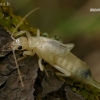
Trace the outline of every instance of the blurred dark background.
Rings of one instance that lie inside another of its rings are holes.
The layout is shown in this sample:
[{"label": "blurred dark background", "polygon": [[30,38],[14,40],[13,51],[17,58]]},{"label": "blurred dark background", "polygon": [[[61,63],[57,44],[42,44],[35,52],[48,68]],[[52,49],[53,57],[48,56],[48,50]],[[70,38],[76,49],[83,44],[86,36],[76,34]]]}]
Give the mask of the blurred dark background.
[{"label": "blurred dark background", "polygon": [[55,37],[53,36],[61,37],[62,41],[65,43],[74,43],[75,45],[74,49],[72,51],[75,55],[87,63],[87,65],[89,65],[93,74],[93,75],[98,82],[100,82],[100,12],[91,12],[90,9],[93,8],[99,8],[100,10],[100,1],[98,0],[15,0],[5,0],[6,2],[10,2],[10,6],[11,6],[15,15],[24,16],[30,11],[35,8],[38,7],[40,7],[40,9],[31,14],[27,19],[29,23],[32,27],[39,28],[42,32],[46,32],[48,33],[50,37]]}]

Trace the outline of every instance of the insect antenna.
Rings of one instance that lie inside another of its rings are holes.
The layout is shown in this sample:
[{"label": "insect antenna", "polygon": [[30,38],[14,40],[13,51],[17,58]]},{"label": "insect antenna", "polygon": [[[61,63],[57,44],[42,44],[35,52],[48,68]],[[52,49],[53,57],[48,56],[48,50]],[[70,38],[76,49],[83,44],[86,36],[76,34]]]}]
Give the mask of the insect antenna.
[{"label": "insect antenna", "polygon": [[[12,33],[11,36],[11,37],[14,41],[15,39],[13,36],[18,28],[25,19],[32,13],[38,9],[40,8],[38,7],[34,9],[27,14],[26,15],[18,24]],[[19,77],[19,78],[21,82],[22,87],[24,87],[24,84],[22,78],[21,73],[19,69],[19,68],[16,57],[15,52],[14,48],[13,50],[12,48],[13,53],[16,66]]]},{"label": "insect antenna", "polygon": [[15,52],[15,50],[12,50],[13,52],[15,62],[17,70],[19,77],[19,78],[21,82],[22,87],[24,87],[24,84],[22,78],[21,73],[19,69],[19,68],[16,57]]},{"label": "insect antenna", "polygon": [[32,10],[27,14],[24,16],[24,17],[18,24],[11,35],[11,37],[14,41],[16,39],[12,36],[14,35],[16,31],[24,20],[32,13],[40,8],[38,7]]}]

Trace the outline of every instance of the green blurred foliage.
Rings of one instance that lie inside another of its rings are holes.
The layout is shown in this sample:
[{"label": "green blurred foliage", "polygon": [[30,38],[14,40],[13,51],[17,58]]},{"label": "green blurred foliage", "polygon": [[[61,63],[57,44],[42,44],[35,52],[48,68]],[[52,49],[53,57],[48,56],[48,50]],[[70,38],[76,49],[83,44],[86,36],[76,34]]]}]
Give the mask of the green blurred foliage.
[{"label": "green blurred foliage", "polygon": [[[33,0],[25,0],[24,2],[19,0],[18,1],[14,1],[6,0],[4,1],[9,1],[11,4],[11,6],[15,12],[15,13],[23,16],[27,14],[28,12],[36,7],[40,7],[40,9],[29,16],[28,20],[30,24],[31,25],[35,27],[40,29],[43,32],[47,32],[51,36],[55,36],[55,35],[60,37],[61,36],[63,40],[69,36],[81,35],[79,34],[87,35],[87,34],[91,35],[99,33],[100,29],[99,28],[100,24],[99,20],[100,16],[100,14],[96,12],[90,12],[90,8],[97,7],[98,7],[96,2],[98,1],[96,0],[95,2],[88,0],[69,0],[62,0],[64,1],[58,0],[50,0],[52,1],[46,0],[41,1]],[[98,2],[99,4],[99,1]]]},{"label": "green blurred foliage", "polygon": [[62,37],[63,38],[64,38],[68,36],[74,36],[82,34],[83,36],[83,34],[86,35],[93,35],[99,33],[100,29],[100,20],[99,22],[100,15],[96,16],[97,15],[93,16],[85,16],[87,17],[81,16],[79,18],[79,16],[72,19],[71,18],[66,20],[60,24],[56,30],[55,29],[55,33],[59,35],[61,32],[62,34],[61,33]]}]

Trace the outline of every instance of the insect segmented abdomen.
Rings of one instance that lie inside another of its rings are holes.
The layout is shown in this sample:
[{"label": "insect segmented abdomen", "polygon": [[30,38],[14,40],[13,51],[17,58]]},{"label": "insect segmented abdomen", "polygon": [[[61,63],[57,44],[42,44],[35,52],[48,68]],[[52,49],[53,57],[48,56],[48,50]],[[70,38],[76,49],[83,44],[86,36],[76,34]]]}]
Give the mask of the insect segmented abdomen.
[{"label": "insect segmented abdomen", "polygon": [[69,71],[71,73],[71,77],[77,77],[75,76],[80,77],[77,75],[80,75],[80,73],[83,69],[85,71],[89,69],[86,64],[75,56],[70,52],[66,55],[61,57],[59,56],[55,56],[54,59],[54,63],[55,63],[62,68]]}]

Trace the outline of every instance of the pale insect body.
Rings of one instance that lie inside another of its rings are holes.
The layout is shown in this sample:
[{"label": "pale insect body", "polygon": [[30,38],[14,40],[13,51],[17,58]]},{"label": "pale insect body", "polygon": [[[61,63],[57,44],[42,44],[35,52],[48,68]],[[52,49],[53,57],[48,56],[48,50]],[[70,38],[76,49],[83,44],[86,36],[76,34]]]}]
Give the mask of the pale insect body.
[{"label": "pale insect body", "polygon": [[40,37],[32,37],[28,39],[29,43],[29,47],[33,49],[34,47],[33,43],[37,42],[36,43],[36,47],[39,49],[40,47],[41,51],[49,53],[56,55],[63,56],[67,54],[73,47],[75,45],[71,44],[70,45],[66,44],[68,45],[63,44],[58,41],[48,38],[44,37],[40,36],[42,37],[38,36]]},{"label": "pale insect body", "polygon": [[[61,43],[58,41],[45,37],[40,36],[40,32],[41,31],[37,30],[37,36],[31,36],[31,34],[27,31],[21,31],[16,34],[19,34],[26,33],[26,37],[23,37],[23,36],[16,39],[13,38],[13,34],[12,37],[14,41],[10,44],[10,46],[13,51],[16,50],[27,50],[23,52],[23,56],[29,55],[32,56],[36,53],[37,54],[39,58],[38,63],[41,70],[42,71],[44,70],[44,66],[42,64],[42,59],[44,59],[46,61],[55,68],[61,72],[62,73],[57,73],[58,75],[67,76],[65,77],[70,77],[79,81],[81,81],[85,83],[89,84],[99,89],[100,89],[100,84],[95,81],[94,80],[91,75],[90,69],[89,68],[86,64],[71,53],[70,50],[75,46],[72,44],[65,44]],[[18,67],[18,65],[15,57],[14,57],[16,62],[16,66]],[[21,77],[20,80],[22,81]],[[17,29],[19,26],[18,24],[18,26]],[[14,34],[15,30],[13,33]]]},{"label": "pale insect body", "polygon": [[[58,41],[51,39],[45,37],[39,36],[32,37],[29,32],[26,31],[27,38],[25,37],[21,37],[12,42],[11,47],[12,49],[17,50],[18,50],[19,46],[22,46],[22,50],[28,50],[23,52],[24,56],[27,55],[33,56],[35,53],[39,56],[39,59],[43,59],[42,58],[46,61],[50,63],[52,65],[53,65],[54,57],[57,56],[62,56],[60,57],[67,55],[71,49],[72,49],[74,45],[72,44],[66,44],[68,45],[63,44]],[[37,35],[39,33],[39,29],[38,31]],[[24,30],[23,32],[25,32]]]},{"label": "pale insect body", "polygon": [[69,52],[72,48],[74,46],[73,44],[69,44],[67,45],[63,44],[58,41],[50,39],[45,37],[39,36],[39,29],[37,33],[38,35],[34,37],[34,36],[32,37],[29,32],[25,31],[22,32],[26,32],[26,36],[28,37],[21,37],[12,42],[11,45],[12,49],[14,49],[18,50],[19,46],[22,46],[22,50],[26,50],[28,51],[24,51],[23,54],[24,56],[28,55],[33,56],[36,52],[37,56],[38,54],[39,60],[38,59],[39,66],[42,72],[44,70],[44,66],[42,64],[42,59],[44,59],[46,61],[55,68],[61,72],[62,73],[58,73],[58,74],[63,76],[70,77],[79,81],[81,81],[85,83],[93,85],[95,87],[100,89],[100,87],[99,83],[98,83],[92,78],[91,73],[89,68],[86,64],[86,63],[82,61],[75,56],[70,52]]}]

